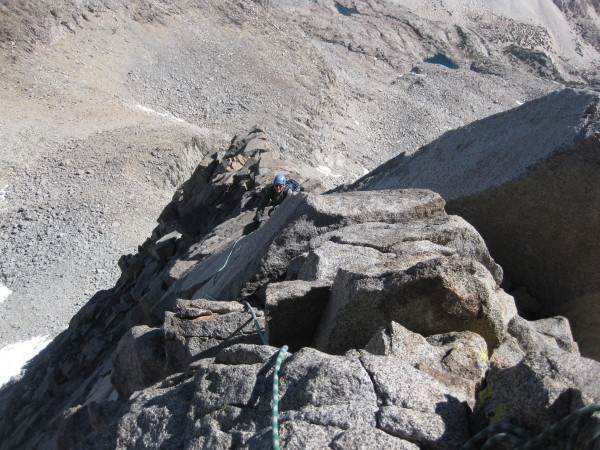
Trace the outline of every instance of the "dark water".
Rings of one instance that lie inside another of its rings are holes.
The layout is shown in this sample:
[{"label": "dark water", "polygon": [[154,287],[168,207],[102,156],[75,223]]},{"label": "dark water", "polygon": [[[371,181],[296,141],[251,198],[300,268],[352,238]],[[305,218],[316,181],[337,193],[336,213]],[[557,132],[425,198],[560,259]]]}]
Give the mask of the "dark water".
[{"label": "dark water", "polygon": [[339,13],[340,13],[345,16],[350,16],[353,14],[359,14],[358,10],[354,7],[349,8],[342,5],[336,2],[335,1],[335,6]]},{"label": "dark water", "polygon": [[459,66],[452,61],[444,55],[442,54],[436,54],[435,56],[425,59],[424,62],[435,64],[443,65],[444,66],[451,69],[458,69]]}]

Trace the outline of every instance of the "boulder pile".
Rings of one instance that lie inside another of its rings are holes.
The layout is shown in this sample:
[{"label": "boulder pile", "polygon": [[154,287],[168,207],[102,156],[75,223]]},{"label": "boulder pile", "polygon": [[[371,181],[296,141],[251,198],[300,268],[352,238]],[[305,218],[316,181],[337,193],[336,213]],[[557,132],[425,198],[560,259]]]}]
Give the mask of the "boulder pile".
[{"label": "boulder pile", "polygon": [[[121,258],[122,276],[113,290],[99,292],[72,320],[69,328],[32,362],[25,375],[0,391],[0,448],[86,449],[91,448],[271,448],[273,440],[273,381],[279,378],[278,428],[282,448],[335,448],[453,449],[461,447],[478,431],[498,422],[507,422],[534,435],[582,407],[600,401],[599,363],[580,356],[566,319],[559,317],[531,322],[518,315],[514,300],[500,287],[504,271],[491,257],[481,236],[463,218],[446,214],[443,197],[427,189],[360,191],[319,194],[319,187],[304,184],[305,191],[290,197],[260,226],[251,223],[260,188],[281,172],[295,176],[294,168],[279,160],[264,131],[258,128],[235,138],[228,150],[208,157],[177,193],[160,218],[158,226],[136,255]],[[275,370],[278,354],[283,358],[278,374]]]}]

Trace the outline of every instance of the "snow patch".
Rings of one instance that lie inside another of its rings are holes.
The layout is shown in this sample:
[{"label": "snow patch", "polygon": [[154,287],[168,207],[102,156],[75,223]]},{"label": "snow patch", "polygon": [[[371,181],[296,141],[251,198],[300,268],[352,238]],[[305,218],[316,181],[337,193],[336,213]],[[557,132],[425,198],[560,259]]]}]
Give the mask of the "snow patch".
[{"label": "snow patch", "polygon": [[150,108],[146,107],[142,105],[136,104],[134,108],[152,115],[154,115],[167,118],[178,122],[185,122],[185,120],[177,117],[172,114],[168,112],[164,113],[158,112]]},{"label": "snow patch", "polygon": [[20,375],[22,370],[28,361],[30,360],[46,347],[52,341],[46,336],[39,336],[29,340],[7,345],[0,350],[0,360],[2,363],[0,366],[0,387],[7,383],[14,377]]},{"label": "snow patch", "polygon": [[317,169],[318,170],[327,176],[334,177],[339,177],[342,175],[333,173],[331,169],[329,167],[325,166],[318,166]]},{"label": "snow patch", "polygon": [[6,286],[1,283],[0,284],[0,304],[4,302],[12,293],[12,291]]},{"label": "snow patch", "polygon": [[6,190],[8,187],[8,185],[5,185],[4,187],[0,189],[0,200],[4,201],[5,199],[6,201],[6,194],[7,194]]}]

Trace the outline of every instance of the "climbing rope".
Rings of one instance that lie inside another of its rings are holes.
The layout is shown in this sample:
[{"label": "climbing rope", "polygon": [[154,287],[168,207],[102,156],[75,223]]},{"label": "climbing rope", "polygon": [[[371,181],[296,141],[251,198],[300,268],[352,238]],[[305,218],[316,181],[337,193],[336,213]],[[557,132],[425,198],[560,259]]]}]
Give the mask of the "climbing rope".
[{"label": "climbing rope", "polygon": [[[273,446],[274,450],[280,450],[279,437],[278,411],[279,401],[279,379],[278,374],[283,360],[289,347],[285,344],[279,351],[274,370],[273,381],[272,421],[272,430]],[[257,331],[263,344],[267,345],[268,343],[257,319],[254,309],[246,300],[244,304],[248,309],[251,314]],[[225,262],[222,267],[211,276],[214,284],[215,276],[226,267],[238,241],[245,236],[241,236],[234,242]]]},{"label": "climbing rope", "polygon": [[283,359],[287,353],[288,347],[287,345],[284,345],[279,351],[275,366],[273,377],[273,390],[272,413],[272,426],[273,448],[275,450],[280,450],[279,439],[278,410],[279,404],[279,378],[278,373],[280,369]]},{"label": "climbing rope", "polygon": [[[478,433],[462,446],[460,450],[485,450],[497,448],[499,443],[507,443],[512,445],[515,450],[529,450],[541,447],[547,441],[554,436],[571,429],[571,432],[565,449],[569,450],[573,449],[579,435],[584,426],[593,414],[600,411],[600,402],[586,406],[575,411],[540,433],[536,436],[532,437],[520,427],[506,423],[499,423],[492,425]],[[600,436],[600,427],[597,427],[592,434],[586,445],[585,449],[592,449],[595,442]],[[575,426],[572,425],[576,422]]]},{"label": "climbing rope", "polygon": [[233,245],[225,262],[222,267],[215,272],[215,276],[218,272],[220,272],[226,267],[238,241],[239,241],[245,236],[241,236],[237,238]]},{"label": "climbing rope", "polygon": [[267,341],[262,330],[255,314],[255,312],[251,305],[246,301],[244,303],[245,305],[249,310],[252,316],[254,321],[255,327],[260,337],[263,344],[267,346]]},{"label": "climbing rope", "polygon": [[[283,360],[288,350],[288,346],[284,345],[279,351],[275,365],[273,377],[273,389],[272,412],[272,427],[273,449],[276,450],[280,450],[279,437],[278,412],[279,402],[279,376],[278,374]],[[260,327],[253,308],[248,302],[244,302],[244,303],[252,315],[254,323],[263,344],[267,345],[267,341]]]},{"label": "climbing rope", "polygon": [[[237,244],[244,236],[240,236],[233,244],[229,253],[224,263],[220,268],[207,278],[204,284],[208,285],[208,283],[212,281],[212,285],[214,286],[217,276],[227,265],[232,254]],[[215,297],[208,293],[203,294],[208,300],[219,301]]]}]

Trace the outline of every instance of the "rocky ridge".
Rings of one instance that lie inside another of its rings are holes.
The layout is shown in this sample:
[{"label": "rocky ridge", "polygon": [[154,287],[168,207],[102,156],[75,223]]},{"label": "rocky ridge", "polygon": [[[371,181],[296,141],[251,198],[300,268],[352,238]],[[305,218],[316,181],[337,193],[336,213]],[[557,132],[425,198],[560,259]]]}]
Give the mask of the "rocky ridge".
[{"label": "rocky ridge", "polygon": [[[164,1],[93,0],[84,2],[30,0],[0,4],[0,193],[0,282],[14,292],[0,307],[0,346],[43,334],[54,336],[61,331],[77,308],[99,289],[108,289],[120,275],[113,262],[122,254],[132,253],[151,231],[162,206],[206,154],[225,147],[233,134],[258,122],[270,130],[272,142],[286,160],[294,163],[304,179],[312,179],[329,188],[354,180],[401,152],[410,154],[447,131],[545,95],[569,83],[597,87],[597,58],[593,29],[575,27],[577,18],[593,23],[596,17],[586,2],[561,3],[564,14],[549,1],[512,4],[475,0],[467,2],[441,1],[428,4],[411,0],[354,2],[272,0]],[[459,66],[457,70],[423,61],[440,53]]]},{"label": "rocky ridge", "polygon": [[[494,422],[508,422],[536,434],[577,409],[600,401],[599,363],[580,356],[566,319],[558,317],[531,322],[519,317],[513,298],[500,288],[502,269],[494,262],[477,231],[460,217],[446,215],[444,200],[431,190],[417,189],[319,194],[319,186],[291,197],[259,228],[251,221],[261,187],[278,171],[294,175],[295,167],[283,161],[262,129],[257,127],[235,138],[227,150],[209,154],[164,210],[158,226],[137,253],[120,259],[122,274],[114,288],[99,292],[73,318],[69,328],[32,362],[24,376],[0,391],[0,448],[266,448],[272,446],[271,407],[274,362],[281,345],[290,345],[280,370],[279,434],[283,448],[343,448],[362,446],[407,449],[419,448],[448,449],[460,447],[477,431]],[[588,438],[582,433],[578,446]]]}]

